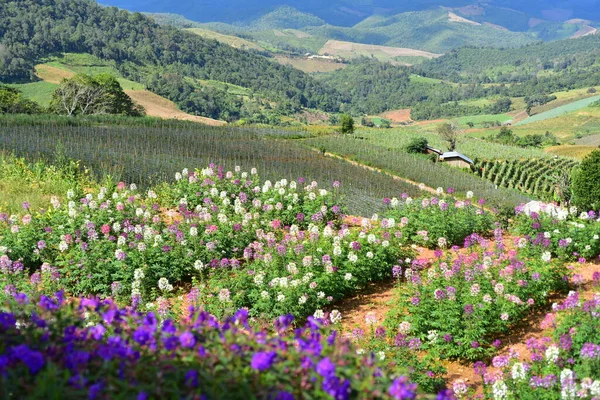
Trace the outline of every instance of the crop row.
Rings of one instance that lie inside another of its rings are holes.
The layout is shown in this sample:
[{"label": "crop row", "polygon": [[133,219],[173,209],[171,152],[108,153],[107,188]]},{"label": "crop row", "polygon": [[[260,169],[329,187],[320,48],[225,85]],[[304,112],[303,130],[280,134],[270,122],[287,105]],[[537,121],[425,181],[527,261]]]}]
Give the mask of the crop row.
[{"label": "crop row", "polygon": [[465,171],[442,164],[432,162],[421,156],[409,154],[377,145],[365,140],[361,140],[351,137],[332,136],[320,138],[309,139],[304,142],[323,151],[334,153],[393,173],[397,175],[433,188],[452,188],[459,192],[473,191],[478,198],[483,198],[495,206],[514,206],[529,201],[528,197],[521,194],[516,191],[503,188],[498,188],[490,182]]},{"label": "crop row", "polygon": [[577,165],[577,161],[567,158],[539,159],[538,158],[525,160],[475,160],[475,174],[490,181],[495,185],[506,188],[515,189],[531,195],[542,200],[553,200],[554,198],[557,174],[571,170]]},{"label": "crop row", "polygon": [[136,183],[144,187],[172,178],[172,172],[187,167],[203,166],[213,163],[229,168],[238,165],[247,170],[255,166],[261,171],[266,179],[295,179],[300,177],[321,182],[341,181],[340,193],[349,200],[350,212],[357,214],[374,213],[381,205],[381,197],[399,197],[403,192],[413,196],[418,195],[419,188],[393,179],[387,176],[323,156],[317,152],[300,147],[291,141],[282,139],[292,133],[261,129],[241,129],[163,125],[148,127],[122,126],[101,127],[79,126],[59,126],[55,124],[35,126],[0,126],[0,150],[12,152],[16,155],[53,161],[60,156],[80,160],[98,176],[110,175],[114,178]]}]

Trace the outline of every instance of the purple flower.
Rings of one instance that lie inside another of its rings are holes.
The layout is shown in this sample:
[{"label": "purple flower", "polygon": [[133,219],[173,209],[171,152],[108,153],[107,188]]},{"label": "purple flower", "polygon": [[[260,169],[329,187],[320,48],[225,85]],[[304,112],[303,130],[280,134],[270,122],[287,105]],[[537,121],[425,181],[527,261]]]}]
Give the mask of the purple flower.
[{"label": "purple flower", "polygon": [[480,345],[478,341],[474,341],[471,343],[471,347],[474,349],[476,349],[480,347]]},{"label": "purple flower", "polygon": [[193,348],[196,342],[195,337],[191,332],[185,332],[179,336],[179,340],[182,348]]},{"label": "purple flower", "polygon": [[290,393],[285,391],[280,391],[275,398],[275,400],[294,400],[294,398],[293,394]]},{"label": "purple flower", "polygon": [[584,344],[581,350],[581,357],[591,359],[600,358],[600,345],[597,345],[589,342]]},{"label": "purple flower", "polygon": [[466,304],[464,307],[464,312],[466,315],[470,315],[474,312],[473,305],[469,304]]},{"label": "purple flower", "polygon": [[487,369],[487,367],[485,363],[481,361],[478,361],[474,363],[474,369],[475,373],[481,376],[482,376],[486,373]]},{"label": "purple flower", "polygon": [[388,392],[394,399],[403,400],[407,399],[412,399],[416,398],[417,385],[414,383],[410,383],[408,378],[404,376],[400,376],[402,377],[395,379],[390,387],[389,386]]},{"label": "purple flower", "polygon": [[253,355],[251,362],[251,367],[259,371],[263,371],[268,369],[272,366],[278,354],[274,351],[268,352],[258,352]]},{"label": "purple flower", "polygon": [[334,363],[328,358],[326,358],[328,357],[324,358],[320,361],[319,362],[316,367],[316,372],[320,375],[324,377],[326,377],[335,374],[336,367]]},{"label": "purple flower", "polygon": [[45,362],[42,353],[32,350],[26,345],[22,344],[23,345],[16,346],[11,349],[12,356],[27,365],[31,374],[36,374],[43,367]]},{"label": "purple flower", "polygon": [[199,375],[197,371],[195,370],[189,370],[186,374],[184,379],[186,386],[190,387],[191,388],[195,388],[198,386],[199,380]]}]

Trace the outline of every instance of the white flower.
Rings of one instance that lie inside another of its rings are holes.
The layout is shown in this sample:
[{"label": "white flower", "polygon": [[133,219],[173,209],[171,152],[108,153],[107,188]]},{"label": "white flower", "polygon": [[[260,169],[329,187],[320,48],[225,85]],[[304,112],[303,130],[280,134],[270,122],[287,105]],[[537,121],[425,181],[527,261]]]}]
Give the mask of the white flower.
[{"label": "white flower", "polygon": [[444,189],[442,187],[438,187],[436,190],[436,194],[438,195],[442,195],[444,193]]},{"label": "white flower", "polygon": [[300,305],[305,304],[308,299],[308,296],[304,295],[302,295],[301,297],[300,295],[298,302]]},{"label": "white flower", "polygon": [[377,353],[380,361],[386,360],[385,359],[385,353],[384,351],[380,351]]},{"label": "white flower", "polygon": [[383,242],[382,240],[381,246],[385,248],[388,247],[389,247],[390,244],[388,240],[384,240]]},{"label": "white flower", "polygon": [[373,252],[369,251],[370,252],[367,252],[366,256],[368,259],[372,259],[374,256]]},{"label": "white flower", "polygon": [[189,232],[190,236],[194,237],[198,235],[198,229],[195,227],[190,227],[190,231]]},{"label": "white flower", "polygon": [[468,191],[466,194],[466,198],[468,199],[472,199],[474,195],[473,191]]},{"label": "white flower", "polygon": [[511,371],[511,375],[513,380],[517,381],[521,381],[525,379],[527,374],[526,373],[525,367],[523,363],[519,362],[513,365]]},{"label": "white flower", "polygon": [[553,363],[557,361],[559,356],[559,349],[556,345],[552,344],[546,349],[545,354],[546,359],[549,363]]},{"label": "white flower", "polygon": [[325,293],[323,291],[319,291],[317,294],[317,298],[321,299],[325,297]]},{"label": "white flower", "polygon": [[547,251],[542,254],[542,257],[541,257],[544,262],[550,262],[552,258],[552,256],[550,252]]},{"label": "white flower", "polygon": [[544,238],[548,239],[551,238],[551,233],[549,232],[544,232]]},{"label": "white flower", "polygon": [[261,292],[261,297],[264,299],[268,299],[270,297],[269,292],[268,292],[265,290]]},{"label": "white flower", "polygon": [[176,181],[180,181],[182,178],[182,174],[179,172],[178,171],[175,175],[175,179]]},{"label": "white flower", "polygon": [[173,287],[166,278],[162,277],[163,278],[160,278],[158,282],[158,286],[160,290],[165,292],[169,292],[173,290]]},{"label": "white flower", "polygon": [[134,278],[137,282],[145,277],[143,270],[138,268],[134,272]]},{"label": "white flower", "polygon": [[277,300],[278,302],[282,302],[285,301],[286,297],[284,294],[280,293],[279,295],[278,293]]},{"label": "white flower", "polygon": [[61,252],[63,252],[67,250],[68,249],[68,245],[64,240],[60,242],[58,247]]},{"label": "white flower", "polygon": [[317,319],[323,319],[324,317],[324,311],[319,309],[314,312],[313,317]]},{"label": "white flower", "polygon": [[493,396],[494,400],[503,400],[507,398],[508,396],[508,389],[505,383],[501,380],[497,380],[492,386],[492,388]]},{"label": "white flower", "polygon": [[344,277],[345,280],[350,281],[352,278],[352,274],[350,273],[346,273]]},{"label": "white flower", "polygon": [[67,198],[70,199],[74,197],[75,195],[74,191],[71,189],[70,188],[67,192]]},{"label": "white flower", "polygon": [[330,319],[331,323],[335,324],[341,321],[342,317],[342,314],[337,310],[332,310],[329,317],[330,317]]},{"label": "white flower", "polygon": [[204,265],[202,261],[200,260],[196,260],[194,264],[194,268],[198,271],[202,271],[200,270],[204,269]]},{"label": "white flower", "polygon": [[365,354],[365,350],[361,348],[357,349],[356,353],[357,355],[361,355]]},{"label": "white flower", "polygon": [[399,332],[404,335],[407,335],[411,330],[411,323],[407,321],[403,321],[399,326]]},{"label": "white flower", "polygon": [[435,343],[438,341],[439,335],[438,331],[436,330],[429,330],[428,333],[427,337],[430,342]]}]

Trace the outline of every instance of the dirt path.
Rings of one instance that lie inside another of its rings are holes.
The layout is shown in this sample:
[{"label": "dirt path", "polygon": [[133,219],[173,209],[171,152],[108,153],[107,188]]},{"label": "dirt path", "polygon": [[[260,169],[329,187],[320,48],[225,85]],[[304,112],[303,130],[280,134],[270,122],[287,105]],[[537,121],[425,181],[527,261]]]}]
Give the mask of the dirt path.
[{"label": "dirt path", "polygon": [[[334,153],[326,152],[322,153],[327,157],[338,159],[346,162],[352,165],[360,167],[375,172],[381,173],[390,177],[396,180],[404,182],[417,187],[421,190],[425,191],[432,194],[437,194],[436,189],[430,187],[425,185],[426,184],[416,182],[390,173],[383,170],[379,168],[373,167],[353,160],[347,157],[343,157]],[[314,151],[321,152],[320,149],[312,148]]]},{"label": "dirt path", "polygon": [[[395,280],[390,280],[383,282],[370,284],[366,289],[351,297],[345,298],[334,306],[343,314],[342,325],[344,332],[350,332],[358,327],[367,333],[369,328],[365,321],[368,314],[376,317],[378,326],[382,324],[396,297]],[[525,343],[530,339],[539,339],[550,334],[548,330],[543,328],[542,323],[548,314],[547,310],[540,310],[529,315],[511,330],[510,334],[499,337],[503,346],[497,355],[508,355],[511,349],[516,350],[522,361],[526,361],[531,355]],[[481,378],[474,372],[472,363],[444,360],[442,363],[447,370],[445,378],[450,388],[454,381],[462,379],[476,390],[476,393],[482,393],[482,385]],[[582,276],[583,282],[580,292],[584,299],[589,300],[599,291],[593,284],[593,276],[595,272],[600,272],[600,259],[592,263],[580,264],[576,265],[574,272]],[[418,259],[431,261],[434,257],[432,250],[419,248]],[[564,295],[553,297],[551,301],[559,303],[564,300]],[[512,238],[506,237],[506,241],[509,246]]]}]

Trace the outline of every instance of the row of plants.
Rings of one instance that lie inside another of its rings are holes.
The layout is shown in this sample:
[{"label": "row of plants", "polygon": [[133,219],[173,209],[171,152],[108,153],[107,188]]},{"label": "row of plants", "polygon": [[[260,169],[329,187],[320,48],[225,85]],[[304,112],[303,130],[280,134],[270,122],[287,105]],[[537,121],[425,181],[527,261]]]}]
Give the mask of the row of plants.
[{"label": "row of plants", "polygon": [[548,260],[555,257],[565,261],[582,260],[590,260],[600,255],[600,216],[594,211],[581,211],[574,206],[567,209],[551,204],[533,202],[516,207],[516,214],[512,226],[513,232],[523,237],[518,244],[522,251],[532,257],[541,258]]},{"label": "row of plants", "polygon": [[531,158],[526,160],[475,160],[474,169],[475,174],[492,182],[498,186],[518,190],[532,195],[539,199],[550,201],[554,200],[556,195],[557,175],[564,174],[570,175],[570,171],[579,164],[576,160],[565,158]]},{"label": "row of plants", "polygon": [[472,202],[474,192],[468,191],[465,196],[467,200],[455,200],[451,196],[455,193],[453,188],[449,188],[446,194],[442,188],[438,188],[436,197],[423,197],[416,200],[406,196],[400,199],[385,199],[384,203],[388,206],[387,217],[399,222],[403,236],[412,244],[417,244],[431,249],[448,247],[464,244],[464,239],[474,233],[482,235],[487,235],[491,233],[494,227],[495,214],[484,209],[485,199],[479,199],[476,203]]},{"label": "row of plants", "polygon": [[[511,350],[509,354],[495,357],[489,366],[479,362],[475,367],[475,372],[483,379],[485,399],[521,399],[526,398],[549,399],[596,399],[600,397],[600,335],[598,329],[598,319],[600,315],[600,295],[596,294],[593,299],[585,299],[577,292],[570,292],[568,297],[560,304],[555,305],[553,312],[548,314],[540,326],[548,332],[547,336],[537,339],[533,338],[527,341],[527,351],[529,355],[526,360],[520,359],[518,352]],[[600,274],[596,273],[594,277],[595,288],[600,288]]]},{"label": "row of plants", "polygon": [[[0,392],[4,398],[62,398],[66,393],[70,399],[105,399],[198,398],[221,399],[269,399],[332,398],[339,399],[362,398],[415,399],[419,389],[404,373],[410,372],[405,365],[385,359],[385,353],[360,352],[350,340],[339,334],[329,315],[310,319],[305,326],[294,328],[292,315],[280,316],[270,328],[251,325],[247,310],[239,310],[231,316],[220,320],[207,312],[191,308],[187,318],[180,321],[161,319],[152,312],[142,313],[131,307],[120,308],[111,300],[100,300],[93,298],[66,298],[62,291],[50,296],[40,295],[29,297],[25,293],[15,292],[0,305]],[[451,398],[442,393],[440,398]]]},{"label": "row of plants", "polygon": [[515,250],[506,249],[501,229],[496,229],[495,240],[486,240],[475,234],[469,240],[472,246],[459,253],[436,250],[436,258],[428,268],[417,260],[395,271],[398,278],[398,299],[385,321],[388,326],[399,330],[403,340],[409,343],[418,341],[420,347],[441,358],[446,358],[476,361],[491,356],[499,345],[497,336],[505,333],[533,310],[547,306],[551,295],[567,289],[570,270],[565,264],[524,257]]}]

